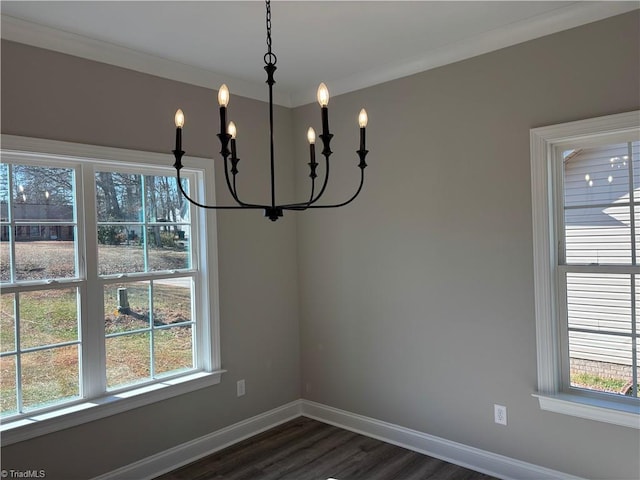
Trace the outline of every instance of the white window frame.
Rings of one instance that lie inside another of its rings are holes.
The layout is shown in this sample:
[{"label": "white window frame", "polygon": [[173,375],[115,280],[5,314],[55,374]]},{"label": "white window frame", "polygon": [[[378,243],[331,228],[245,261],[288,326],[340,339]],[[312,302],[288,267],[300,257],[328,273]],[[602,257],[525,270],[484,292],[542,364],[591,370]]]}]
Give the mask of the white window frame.
[{"label": "white window frame", "polygon": [[[198,353],[196,369],[181,375],[172,376],[139,386],[111,391],[99,396],[86,396],[78,401],[49,409],[12,421],[8,419],[0,425],[1,445],[4,446],[92,421],[220,383],[222,374],[220,353],[218,283],[217,268],[208,268],[217,264],[217,232],[215,210],[192,209],[191,214],[194,219],[192,232],[193,252],[192,260],[197,277],[196,288],[195,320],[199,334],[195,340],[194,347]],[[69,165],[94,162],[125,168],[135,166],[151,166],[164,174],[175,175],[173,156],[154,153],[7,135],[2,135],[2,157],[28,164],[42,158],[54,158]],[[182,175],[191,179],[191,194],[196,198],[211,204],[214,200],[214,170],[212,160],[195,157],[184,157]],[[83,339],[83,347],[99,348],[104,353],[104,338]],[[79,223],[78,230],[79,243],[84,236],[83,226]],[[79,245],[79,255],[82,262],[83,245]],[[81,215],[82,202],[79,197],[79,222]],[[88,300],[102,302],[102,297]]]},{"label": "white window frame", "polygon": [[553,176],[557,152],[563,148],[569,148],[577,143],[584,145],[594,141],[600,143],[604,140],[610,143],[626,142],[632,134],[637,141],[640,135],[640,110],[619,114],[531,129],[530,134],[533,237],[535,304],[537,351],[538,392],[532,395],[538,398],[541,409],[583,418],[640,429],[640,406],[637,401],[628,399],[616,399],[613,395],[593,394],[564,387],[562,379],[562,361],[561,326],[558,309],[557,258],[556,231]]}]

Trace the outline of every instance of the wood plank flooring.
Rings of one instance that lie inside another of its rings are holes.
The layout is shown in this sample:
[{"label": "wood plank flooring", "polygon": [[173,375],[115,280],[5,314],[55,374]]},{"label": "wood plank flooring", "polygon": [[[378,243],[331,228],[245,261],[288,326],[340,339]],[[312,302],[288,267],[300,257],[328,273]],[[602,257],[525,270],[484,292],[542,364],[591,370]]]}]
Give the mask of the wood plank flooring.
[{"label": "wood plank flooring", "polygon": [[496,480],[491,477],[415,452],[304,417],[300,417],[231,446],[193,463],[161,476],[155,480],[376,480]]}]

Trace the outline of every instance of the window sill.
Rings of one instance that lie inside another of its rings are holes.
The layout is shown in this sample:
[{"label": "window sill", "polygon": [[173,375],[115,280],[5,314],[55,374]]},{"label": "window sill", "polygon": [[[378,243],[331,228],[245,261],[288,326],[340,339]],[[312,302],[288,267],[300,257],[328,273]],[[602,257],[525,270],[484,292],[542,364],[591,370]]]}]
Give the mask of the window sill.
[{"label": "window sill", "polygon": [[640,429],[640,407],[631,405],[625,405],[613,402],[597,399],[587,398],[576,395],[566,394],[561,393],[552,395],[535,393],[533,396],[539,399],[540,409],[554,412],[589,419],[632,428]]},{"label": "window sill", "polygon": [[54,432],[106,417],[193,391],[220,383],[221,376],[225,371],[220,370],[212,372],[200,372],[156,383],[132,390],[102,397],[50,412],[38,414],[17,420],[4,423],[0,426],[2,447],[42,435]]}]

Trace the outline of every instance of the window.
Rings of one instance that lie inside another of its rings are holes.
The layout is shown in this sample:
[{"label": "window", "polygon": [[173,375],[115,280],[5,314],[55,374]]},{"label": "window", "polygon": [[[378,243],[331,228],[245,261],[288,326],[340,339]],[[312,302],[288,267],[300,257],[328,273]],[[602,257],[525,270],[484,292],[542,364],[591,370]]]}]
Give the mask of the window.
[{"label": "window", "polygon": [[[169,156],[4,136],[0,170],[0,386],[0,406],[4,444],[87,421],[219,382],[220,373],[217,340],[217,316],[211,304],[215,304],[215,273],[204,265],[215,265],[215,245],[210,245],[207,229],[214,227],[214,221],[195,209],[180,194]],[[183,169],[183,188],[202,198],[205,172],[211,167]]]},{"label": "window", "polygon": [[534,129],[531,133],[535,292],[538,354],[538,397],[542,409],[633,427],[640,428],[639,376],[640,370],[640,112],[622,114]]}]

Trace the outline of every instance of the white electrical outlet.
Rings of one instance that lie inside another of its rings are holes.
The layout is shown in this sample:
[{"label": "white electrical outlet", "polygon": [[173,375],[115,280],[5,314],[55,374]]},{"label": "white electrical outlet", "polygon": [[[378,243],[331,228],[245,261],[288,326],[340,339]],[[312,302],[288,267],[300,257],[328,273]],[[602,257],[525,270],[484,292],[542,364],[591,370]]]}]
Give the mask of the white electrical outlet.
[{"label": "white electrical outlet", "polygon": [[245,395],[245,380],[243,379],[238,381],[237,382],[237,396],[239,397]]},{"label": "white electrical outlet", "polygon": [[507,410],[506,406],[505,406],[494,404],[494,419],[495,423],[507,426]]}]

